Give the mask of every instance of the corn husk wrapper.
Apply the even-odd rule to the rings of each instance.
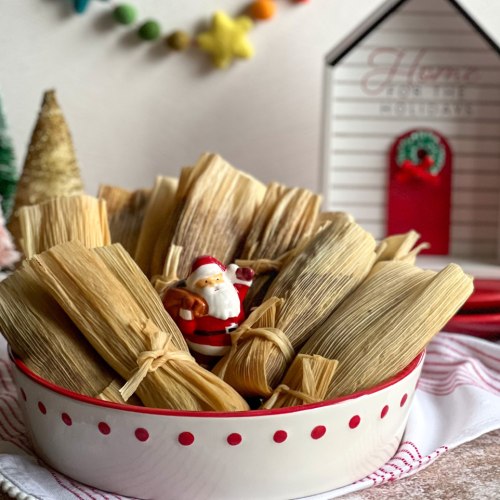
[[[316,223],[316,231],[320,230],[327,226],[328,224],[333,223],[338,224],[344,222],[348,222],[352,223],[356,221],[351,214],[344,212],[319,212]]]
[[[370,276],[331,316],[315,333],[303,347],[300,353],[315,354],[339,361],[339,366],[328,392],[328,398],[344,396],[373,386],[396,375],[412,361],[425,347],[432,338],[449,320],[473,292],[472,278],[464,274],[459,266],[451,264],[438,273],[422,270],[403,262],[383,262],[376,265]]]
[[[420,234],[415,231],[410,231],[406,233],[387,237],[379,243],[377,250],[378,256],[377,261],[397,260],[414,264],[418,255],[422,250],[430,248],[429,244],[425,242],[418,245],[416,244],[420,238]]]
[[[257,274],[245,300],[245,309],[247,310],[261,303],[271,283],[276,276],[281,266],[272,265],[277,263],[282,264],[283,256],[297,247],[300,242],[308,238],[314,233],[322,197],[306,189],[288,188],[277,183],[271,183],[268,187],[263,201],[258,210],[246,241],[240,257],[237,261],[241,266],[252,267]]]
[[[159,307],[146,303],[160,300],[151,285],[145,291],[137,287],[133,296],[123,283],[129,277],[123,276],[120,281],[114,273],[122,273],[118,265],[112,273],[108,266],[114,267],[110,257],[105,264],[100,257],[105,250],[93,251],[85,248],[77,242],[70,242],[53,248],[33,258],[35,272],[44,282],[44,286],[66,312],[103,359],[127,381],[121,392],[125,400],[135,391],[146,406],[171,409],[236,411],[248,409],[248,405],[233,389],[209,372],[200,367],[187,352],[176,347],[184,342],[181,333],[164,310],[162,324],[158,320],[150,317],[144,312],[149,308],[159,315]],[[125,258],[125,253],[120,251],[120,259]]]
[[[299,354],[294,359],[281,383],[274,391],[271,397],[263,404],[262,408],[267,409],[297,406],[309,403],[315,403],[323,401],[326,397],[332,380],[338,365],[338,361],[329,359],[315,355],[311,356],[303,354]]]
[[[156,180],[147,205],[139,234],[135,251],[134,259],[146,276],[151,277],[151,262],[156,242],[160,233],[170,217],[174,207],[175,195],[178,185],[177,179],[168,177],[163,177],[159,176]]]
[[[179,264],[178,275],[185,278],[189,273],[192,262],[200,255],[208,254],[225,263],[233,262],[235,257],[240,250],[253,222],[257,209],[262,201],[265,193],[265,186],[250,176],[234,168],[219,156],[206,154],[201,158],[193,169],[181,173],[172,219],[175,225],[170,228],[167,234],[162,234],[162,240],[157,242],[152,271],[152,275],[161,274],[169,247],[172,243],[184,248]]]
[[[125,382],[117,380],[118,376],[99,356],[82,335],[53,298],[46,292],[33,272],[30,260],[0,284],[0,329],[15,353],[21,358],[28,368],[41,377],[61,387],[77,393],[119,403],[124,402],[119,392],[120,385]],[[138,400],[134,399],[130,403],[138,404]]]
[[[22,173],[17,186],[13,214],[9,224],[9,228],[17,242],[20,237],[19,221],[16,214],[17,210],[23,206],[37,204],[55,197],[83,194],[83,184],[70,133],[64,117],[57,101],[54,90],[45,92],[37,122],[33,131]]]
[[[193,175],[194,167],[184,167],[181,170],[170,216],[165,222],[157,237],[150,263],[150,270],[152,277],[152,283],[156,286],[156,280],[165,281],[166,277],[162,276],[165,266],[166,257],[169,253],[172,242],[173,235],[177,226],[178,221],[184,209],[186,202],[194,177]]]
[[[288,188],[276,183],[272,183],[268,187],[262,203],[258,209],[243,249],[240,258],[249,260],[256,259],[274,259],[296,247],[301,240],[311,235],[314,231],[322,198],[306,189]]]
[[[284,267],[268,291],[268,299],[251,314],[232,336],[233,344],[231,349],[216,366],[214,371],[242,394],[246,396],[257,395],[269,397],[282,378],[296,351],[316,329],[362,281],[370,271],[376,257],[374,238],[357,224],[347,223],[331,224],[312,238],[294,259]],[[274,297],[282,298],[283,302],[278,302]]]
[[[18,211],[21,231],[21,244],[25,257],[29,258],[58,244],[70,241],[79,241],[89,248],[111,244],[105,202],[86,195],[75,196],[54,198],[40,204],[24,207]]]
[[[170,245],[166,258],[164,268],[162,275],[153,277],[152,282],[159,295],[163,301],[165,294],[169,288],[177,285],[181,280],[177,274],[179,266],[179,263],[183,248],[176,245]]]
[[[149,190],[142,189],[134,191],[129,191],[122,188],[106,185],[102,185],[99,189],[98,197],[106,202],[111,239],[112,243],[120,243],[131,255],[135,254],[136,248],[148,203],[150,192]]]
[[[161,301],[157,295],[152,292],[151,284],[147,278],[123,247],[119,244],[94,249],[95,254],[99,257],[109,270],[129,293],[130,295],[134,296],[138,305],[144,314],[154,322],[163,331],[178,330],[171,316],[165,313],[165,309]],[[177,349],[181,350],[188,351],[188,347],[183,336],[176,333],[172,338],[172,343]]]

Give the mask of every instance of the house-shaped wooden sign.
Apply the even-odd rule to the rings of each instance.
[[[327,209],[348,211],[379,239],[386,235],[414,228],[432,244],[432,253],[488,261],[498,261],[500,254],[500,59],[498,46],[478,24],[466,8],[465,0],[389,0],[327,56],[326,68],[323,173]]]

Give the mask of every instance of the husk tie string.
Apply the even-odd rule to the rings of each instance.
[[[286,394],[304,402],[310,404],[320,402],[324,399],[314,397],[308,394],[301,391],[294,390],[285,384],[280,384],[274,391],[270,398],[262,405],[262,409],[269,409],[273,408],[277,401],[278,397],[282,394]]]
[[[135,392],[148,373],[154,372],[159,368],[169,362],[174,361],[194,361],[191,355],[185,351],[179,350],[171,344],[172,335],[161,330],[148,318],[142,327],[142,331],[150,340],[151,349],[140,353],[137,357],[137,362],[138,368],[132,375],[124,386],[120,389],[120,393],[126,402]]]
[[[272,343],[277,347],[282,354],[287,364],[291,362],[295,355],[294,349],[288,338],[282,330],[276,327],[264,326],[256,327],[252,326],[252,315],[255,314],[262,316],[266,311],[282,301],[274,297],[264,303],[257,309],[252,314],[245,322],[240,325],[236,331],[230,334],[232,343],[230,350],[226,355],[224,359],[224,363],[217,375],[223,379],[227,368],[236,353],[241,342],[249,338],[259,337]]]

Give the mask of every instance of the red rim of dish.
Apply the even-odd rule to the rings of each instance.
[[[403,379],[415,370],[423,360],[425,351],[421,353],[404,369],[393,377],[369,389],[346,396],[330,400],[293,407],[265,410],[254,410],[231,412],[203,411],[194,411],[174,410],[151,408],[115,403],[101,400],[76,393],[56,385],[40,377],[34,373],[14,354],[9,345],[9,356],[19,370],[30,379],[36,383],[50,390],[68,398],[93,405],[127,412],[169,416],[226,418],[231,417],[248,417],[284,414],[298,412],[333,405],[374,393],[391,386]]]

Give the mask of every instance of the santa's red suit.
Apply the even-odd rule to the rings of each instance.
[[[201,316],[194,316],[191,310],[181,308],[176,321],[191,350],[202,364],[208,364],[208,358],[222,356],[228,351],[231,345],[231,337],[229,333],[236,330],[239,324],[245,319],[243,306],[243,302],[252,283],[253,271],[247,268],[240,268],[233,263],[227,267],[213,257],[203,256],[194,261],[190,276],[186,279],[186,289],[203,297],[208,302],[208,314]],[[225,289],[215,293],[228,294],[232,297],[226,308],[224,303],[218,308],[211,304],[211,294],[208,289],[220,288]],[[214,276],[219,276],[220,283],[216,282]],[[232,291],[226,289],[234,287]],[[204,284],[206,279],[209,284]]]

